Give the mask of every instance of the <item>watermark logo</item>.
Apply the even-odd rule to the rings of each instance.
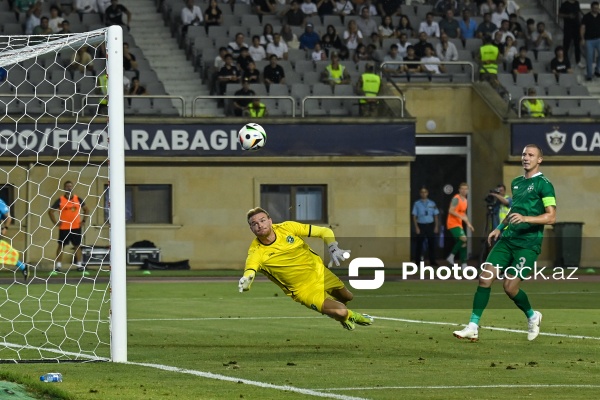
[[[384,264],[382,260],[378,258],[360,257],[362,258],[356,258],[351,261],[349,265],[349,278],[359,277],[359,270],[362,268],[374,269],[374,275],[373,279],[349,279],[349,285],[356,289],[363,289],[370,290],[379,289],[383,284],[385,280]]]

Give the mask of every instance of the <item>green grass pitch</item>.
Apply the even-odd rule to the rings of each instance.
[[[290,300],[272,283],[260,279],[255,282],[251,291],[243,294],[237,293],[237,280],[207,282],[185,277],[179,282],[165,282],[149,278],[145,281],[136,280],[128,284],[128,358],[133,365],[103,362],[70,364],[6,364],[0,366],[0,377],[19,381],[53,399],[145,399],[242,399],[275,400],[317,398],[360,399],[596,399],[600,388],[600,339],[597,283],[564,284],[555,282],[523,284],[534,306],[544,313],[541,337],[531,343],[526,340],[526,322],[521,312],[505,297],[499,284],[494,285],[490,308],[484,313],[481,330],[479,343],[456,340],[451,333],[468,320],[475,282],[386,282],[378,292],[355,291],[356,298],[349,307],[379,317],[371,327],[358,326],[354,332],[347,332],[336,322]],[[63,372],[64,382],[57,384],[36,383],[43,372]]]

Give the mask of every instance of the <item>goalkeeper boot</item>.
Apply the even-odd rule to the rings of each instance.
[[[356,324],[363,326],[367,326],[372,325],[374,321],[373,317],[370,316],[366,314],[362,314],[355,312],[353,312],[353,314],[351,318]]]
[[[529,341],[533,340],[539,335],[541,322],[542,320],[542,315],[539,311],[534,311],[534,316],[528,319],[528,335],[527,337]]]
[[[340,321],[341,324],[343,328],[349,330],[349,331],[353,331],[355,328],[355,324],[352,318],[348,318],[348,319],[344,321]]]
[[[23,267],[24,267],[21,271],[22,274],[24,279],[24,282],[27,282],[29,274],[29,267],[26,263]]]
[[[474,342],[478,341],[478,329],[472,326],[475,325],[471,323],[468,325],[463,329],[459,331],[454,331],[453,334],[456,338],[461,339],[467,339],[472,342]]]

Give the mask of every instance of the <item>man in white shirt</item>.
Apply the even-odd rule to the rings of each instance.
[[[312,16],[317,15],[318,12],[316,4],[315,4],[310,0],[304,0],[300,7],[301,11],[308,17]]]
[[[359,29],[362,33],[364,38],[369,38],[374,33],[378,33],[378,26],[377,22],[370,17],[370,13],[369,9],[365,7],[361,11],[361,18],[357,20],[357,25]]]
[[[260,36],[256,35],[255,34],[252,38],[252,44],[249,48],[249,54],[255,62],[258,62],[263,60],[266,59],[266,53],[265,49],[260,43]]]
[[[404,59],[406,57],[407,53],[407,48],[412,44],[408,41],[408,37],[406,33],[401,33],[399,38],[399,42],[397,43],[398,47],[398,52],[400,56]]]
[[[282,41],[280,33],[275,32],[273,36],[273,42],[268,44],[266,51],[268,56],[276,55],[279,60],[288,60],[288,47],[285,42]]]
[[[549,32],[545,30],[545,25],[542,21],[537,24],[537,30],[531,34],[531,39],[533,43],[534,50],[539,51],[547,51],[551,50],[551,47],[553,43],[552,36]]]
[[[434,51],[432,45],[425,46],[425,56],[420,59],[425,64],[422,64],[425,71],[431,74],[440,74],[446,72],[445,67],[441,64],[441,60],[438,57],[434,56]]]
[[[400,62],[404,59],[399,55],[398,48],[398,44],[391,44],[389,52],[385,56],[383,62]],[[392,75],[398,75],[402,73],[403,67],[401,64],[384,64],[383,71]]]
[[[186,6],[181,11],[180,17],[184,27],[187,27],[191,25],[200,25],[203,21],[203,15],[200,7],[194,4],[194,0],[186,0]]]
[[[81,16],[81,14],[92,13],[96,13],[98,12],[97,1],[95,0],[76,0],[75,3],[75,9]]]
[[[439,24],[433,20],[434,16],[433,13],[430,12],[426,14],[426,20],[420,23],[419,32],[425,32],[428,37],[435,37],[439,38],[440,34]]]
[[[440,38],[440,42],[436,44],[436,54],[438,58],[442,61],[458,61],[458,52],[456,47],[454,43],[450,42],[446,33],[441,33]]]
[[[349,0],[339,0],[341,1],[336,1],[336,13],[341,16],[350,15],[354,12],[354,7],[353,3]]]
[[[500,1],[497,5],[495,11],[491,13],[492,23],[493,23],[498,27],[500,27],[503,20],[508,20],[510,19],[510,15],[506,9],[505,3],[504,1]]]
[[[510,36],[513,40],[517,40],[516,39],[513,33],[509,31],[510,23],[508,20],[503,20],[501,24],[499,29],[493,33],[493,37],[495,37],[496,33],[499,32],[502,34],[501,43],[505,43],[506,42],[506,38]]]

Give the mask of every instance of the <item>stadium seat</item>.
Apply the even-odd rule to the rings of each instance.
[[[554,74],[550,73],[540,73],[537,78],[537,82],[539,86],[546,87],[552,86],[557,84],[557,80]]]
[[[573,74],[559,74],[559,85],[564,87],[568,87],[569,88],[578,84],[577,79],[577,77]]]
[[[569,94],[573,96],[587,96],[590,94],[588,89],[586,86],[582,85],[575,85],[577,86],[572,86],[569,90]]]
[[[518,74],[517,73],[515,82],[517,86],[524,87],[531,87],[536,85],[535,78],[535,77],[532,73],[528,73],[526,74]]]
[[[313,71],[308,71],[303,74],[303,80],[304,84],[311,85],[313,85],[320,82],[320,76],[321,72]]]
[[[269,90],[269,95],[276,96],[288,96],[289,94],[288,90],[288,86],[285,84],[271,84]]]

